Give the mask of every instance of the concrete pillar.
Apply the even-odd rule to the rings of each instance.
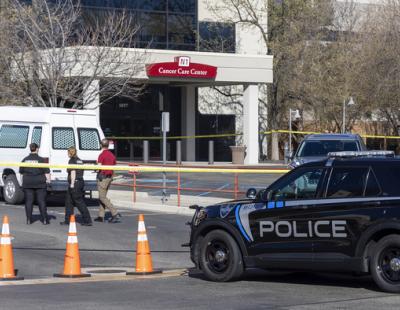
[[[182,107],[181,120],[182,136],[194,136],[196,133],[196,88],[193,86],[186,86],[182,88]],[[185,161],[195,161],[196,159],[195,139],[182,139],[182,159]]]
[[[246,150],[245,165],[253,164],[258,164],[259,160],[259,126],[258,95],[259,89],[258,85],[244,85],[243,106],[243,144],[247,147]]]
[[[96,113],[99,122],[100,124],[100,81],[98,80],[94,80],[90,81],[85,90],[83,93],[83,103],[84,109],[94,110]]]

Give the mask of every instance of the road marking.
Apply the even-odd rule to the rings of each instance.
[[[29,285],[51,284],[68,283],[75,283],[98,282],[128,281],[148,279],[156,279],[174,277],[184,276],[188,274],[188,269],[176,269],[174,270],[167,270],[160,274],[148,275],[128,275],[120,275],[116,274],[110,275],[104,275],[92,274],[92,277],[84,278],[76,278],[72,279],[64,278],[50,278],[32,279],[17,281],[8,281],[0,282],[0,286],[6,286]]]
[[[217,190],[221,190],[226,188],[231,185],[229,184],[231,183],[227,183],[222,186],[218,188],[217,189]],[[205,196],[211,193],[212,192],[204,192],[198,195],[199,196]]]

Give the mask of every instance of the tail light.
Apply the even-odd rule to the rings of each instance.
[[[44,163],[49,163],[49,158],[48,157],[46,158],[46,157],[42,159],[44,159]]]

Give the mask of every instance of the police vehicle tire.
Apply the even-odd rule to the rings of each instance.
[[[242,274],[244,270],[242,254],[237,243],[230,234],[222,230],[214,230],[210,232],[202,239],[200,247],[200,258],[199,260],[200,266],[206,277],[211,281],[222,282],[232,281],[239,278]]]
[[[375,282],[382,290],[393,293],[400,293],[400,235],[389,235],[378,241],[373,250],[370,264],[371,274]]]
[[[7,204],[19,204],[23,202],[24,198],[24,193],[18,182],[17,178],[14,174],[10,174],[5,178],[4,182],[3,193],[3,197]]]

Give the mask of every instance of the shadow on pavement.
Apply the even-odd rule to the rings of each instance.
[[[354,288],[361,288],[383,293],[374,283],[370,276],[367,275],[363,276],[354,276],[349,274],[333,273],[321,273],[301,272],[269,271],[258,269],[252,269],[246,271],[243,277],[237,282],[258,282],[279,283],[296,284],[324,286],[332,286]],[[194,268],[189,270],[189,277],[206,281],[209,281],[202,272]]]

